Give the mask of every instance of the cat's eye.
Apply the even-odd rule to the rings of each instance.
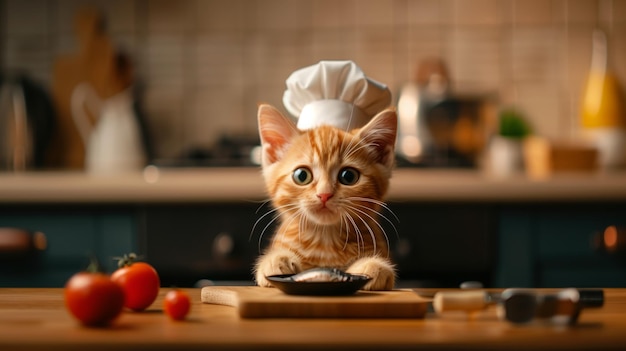
[[[338,176],[338,180],[341,184],[348,185],[354,185],[359,179],[360,174],[359,173],[356,169],[349,167],[347,167],[340,170]]]
[[[313,176],[311,171],[307,168],[305,167],[301,167],[294,170],[292,176],[294,182],[299,185],[305,185],[309,184],[313,180]]]

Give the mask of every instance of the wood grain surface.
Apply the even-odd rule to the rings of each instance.
[[[411,290],[377,291],[378,292],[361,291],[349,296],[327,296],[321,297],[288,295],[277,289],[254,286],[241,286],[227,287],[212,286],[202,288],[201,299],[203,303],[227,305],[236,308],[240,317],[247,318],[424,318],[430,300],[420,297]]]
[[[86,328],[81,326],[69,315],[64,306],[63,289],[56,288],[0,288],[0,350],[50,351],[61,350],[113,350],[117,351],[134,350],[270,350],[274,351],[293,350],[387,350],[569,350],[626,350],[626,289],[605,289],[605,304],[603,308],[584,311],[580,317],[577,325],[571,327],[540,324],[518,326],[499,320],[491,307],[471,317],[464,314],[451,314],[443,316],[427,313],[425,318],[382,319],[346,318],[337,319],[315,318],[276,318],[252,319],[240,318],[233,307],[201,303],[201,289],[187,289],[192,299],[191,311],[186,321],[178,322],[169,320],[162,311],[163,297],[169,289],[162,289],[158,299],[143,313],[125,311],[110,328]]]

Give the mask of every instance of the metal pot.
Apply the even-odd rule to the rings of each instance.
[[[15,171],[21,171],[43,167],[45,154],[54,125],[55,113],[49,95],[38,85],[24,75],[0,75],[0,170]]]

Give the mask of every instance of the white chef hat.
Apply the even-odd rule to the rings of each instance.
[[[387,86],[371,79],[366,77],[360,68],[352,61],[321,61],[317,64],[300,69],[291,74],[286,81],[287,88],[283,96],[283,102],[287,110],[298,119],[298,128],[304,130],[325,124],[347,130],[363,126],[376,114],[391,104],[391,94]]]

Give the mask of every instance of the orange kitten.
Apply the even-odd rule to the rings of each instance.
[[[263,151],[263,175],[273,206],[279,214],[279,225],[268,248],[259,258],[255,267],[256,282],[261,286],[271,286],[265,276],[280,274],[290,274],[317,267],[333,267],[352,273],[365,274],[373,278],[364,288],[372,290],[389,290],[394,287],[395,275],[394,267],[389,258],[389,245],[387,237],[377,219],[382,207],[386,207],[382,200],[387,190],[394,162],[394,148],[397,126],[396,111],[386,110],[378,114],[364,127],[347,132],[334,127],[324,126],[300,132],[293,123],[272,106],[260,105],[258,112],[259,129]]]

